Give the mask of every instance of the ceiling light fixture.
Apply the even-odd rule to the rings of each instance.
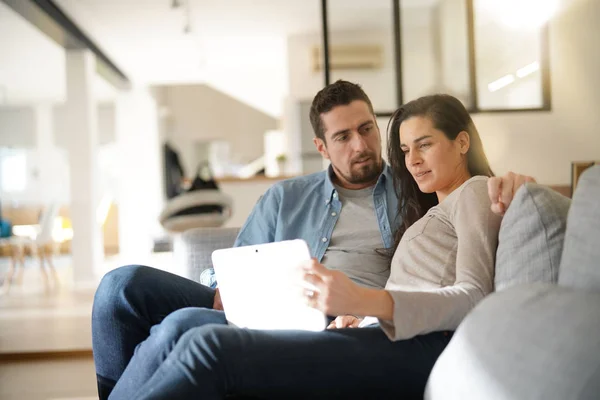
[[[190,0],[186,0],[185,7],[185,17],[184,34],[189,34],[192,32],[191,11],[191,4]]]
[[[508,85],[509,85],[515,81],[515,79],[514,75],[510,74],[508,74],[488,84],[488,89],[490,92],[494,92]]]
[[[181,0],[172,0],[171,7],[171,8],[175,9],[180,7],[181,5]]]

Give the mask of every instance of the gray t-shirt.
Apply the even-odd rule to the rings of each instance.
[[[336,189],[342,204],[342,208],[331,237],[329,246],[324,255],[321,263],[330,269],[342,271],[357,284],[372,288],[383,288],[390,274],[390,258],[385,253],[383,241],[374,208],[373,195],[374,186],[359,190],[352,190],[344,189],[336,185]]]

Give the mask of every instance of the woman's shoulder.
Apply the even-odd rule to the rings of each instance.
[[[474,176],[459,187],[455,192],[456,196],[451,207],[452,209],[451,214],[455,215],[458,210],[463,210],[472,213],[481,213],[486,214],[489,212],[492,203],[488,194],[487,182],[489,178],[486,176]]]
[[[474,176],[465,182],[446,198],[448,200],[447,208],[451,215],[455,215],[457,209],[469,209],[473,211],[478,210],[485,210],[490,208],[491,204],[488,193],[487,182],[489,178],[486,176]]]
[[[476,195],[483,195],[487,198],[488,189],[487,188],[487,182],[490,177],[478,175],[471,178],[462,184],[457,190],[459,196],[463,196],[468,193],[472,193]]]
[[[469,179],[456,189],[447,197],[448,203],[454,204],[462,200],[470,198],[488,198],[487,183],[489,178],[486,176],[474,176]]]

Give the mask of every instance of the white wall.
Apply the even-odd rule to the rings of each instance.
[[[435,55],[433,21],[432,9],[424,7],[409,8],[402,11],[402,52],[403,84],[403,100],[407,100],[416,98],[432,92],[436,92],[439,84],[437,75]],[[390,86],[384,86],[384,90],[394,93],[394,87]],[[396,82],[392,77],[389,82]]]
[[[383,67],[378,69],[336,70],[331,70],[331,81],[343,79],[359,83],[369,95],[376,111],[389,111],[395,103],[395,92],[385,83],[394,81],[394,72],[392,39],[390,31],[382,30],[378,31],[359,31],[331,32],[330,46],[352,44],[376,44],[383,47],[384,57]],[[316,34],[295,35],[288,37],[289,95],[289,101],[306,100],[311,100],[319,90],[324,87],[323,71],[313,71],[312,60],[313,47],[321,45],[320,34]]]
[[[435,55],[437,72],[439,78],[435,92],[448,93],[458,98],[465,104],[470,104],[469,71],[469,64],[466,9],[466,0],[442,0],[439,4],[433,21],[437,26],[439,38],[439,46],[436,50],[440,52]]]
[[[181,85],[162,88],[162,93],[159,99],[162,105],[168,108],[170,115],[164,123],[165,137],[179,150],[182,163],[189,177],[194,175],[197,165],[197,159],[196,142],[220,140],[226,141],[230,144],[231,162],[244,164],[250,162],[263,155],[264,132],[277,128],[278,122],[275,118],[236,100],[206,85]]]
[[[600,27],[598,20],[600,14],[600,2],[593,0],[563,0],[561,10],[550,24],[550,57],[552,85],[552,112],[515,112],[474,114],[473,118],[479,130],[494,171],[499,175],[511,170],[535,176],[542,184],[570,184],[570,163],[576,161],[600,159],[600,114],[597,110],[600,100]],[[436,76],[442,76],[443,82],[442,87],[434,86],[429,93],[442,91],[444,87],[463,98],[465,79],[464,73],[452,80],[452,69],[463,70],[466,66],[466,61],[462,55],[462,48],[453,40],[454,51],[444,51],[442,72],[428,68],[428,64],[441,57],[435,50],[434,38],[428,37],[428,31],[422,21],[413,27],[410,34],[415,40],[404,44],[404,54],[411,54],[404,62],[405,101],[427,93],[428,82],[437,83]],[[318,43],[312,36],[293,36],[288,42],[290,73],[290,96],[302,99],[311,99],[322,86],[321,74],[313,75],[310,68],[310,46]],[[450,22],[457,25],[439,27],[441,35],[463,35],[455,26],[462,24],[455,19]],[[372,91],[365,85],[366,92],[373,99],[381,93],[394,93],[390,87],[379,87]],[[378,121],[384,137],[387,120],[383,118]],[[450,46],[447,39],[439,45]]]
[[[164,206],[164,186],[162,166],[161,135],[159,128],[158,108],[154,96],[147,87],[136,87],[119,95],[115,107],[115,132],[116,140],[114,165],[118,172],[118,188],[117,203],[119,207],[119,251],[125,262],[132,262],[151,253],[154,239],[163,233],[158,218]]]
[[[35,124],[34,109],[30,107],[4,107],[0,109],[0,147],[10,147],[31,148],[35,147]]]
[[[4,107],[0,108],[0,147],[34,148],[36,146],[35,123],[35,106],[17,106],[13,107]],[[98,120],[99,138],[100,144],[107,144],[115,141],[114,132],[114,106],[109,103],[103,103],[98,105]],[[66,131],[68,127],[62,106],[55,106],[53,112],[53,130],[55,138],[55,143],[60,147],[65,147],[66,143],[66,135],[62,135],[61,132]]]
[[[509,170],[516,171],[534,176],[543,184],[570,184],[570,165],[571,161],[600,160],[600,114],[597,109],[600,104],[600,29],[598,17],[600,13],[600,2],[592,0],[563,1],[563,8],[550,25],[550,55],[552,86],[552,112],[478,114],[473,117],[483,139],[485,147],[495,172],[501,174]]]
[[[12,148],[11,152],[19,152],[26,156],[26,180],[24,190],[19,192],[6,192],[0,185],[0,198],[8,204],[34,205],[45,204],[54,200],[62,204],[70,204],[70,193],[69,160],[66,150],[69,128],[63,106],[39,105],[23,107],[3,107],[0,111],[0,148]],[[99,104],[98,109],[98,125],[100,141],[99,157],[100,167],[100,186],[101,194],[109,191],[116,196],[117,191],[114,179],[118,177],[111,161],[115,136],[114,104]],[[50,137],[41,150],[38,146],[37,129],[50,130]],[[39,113],[45,107],[50,108],[47,113]],[[10,152],[3,152],[0,156],[7,155]]]
[[[226,194],[232,197],[233,201],[233,212],[231,217],[223,227],[241,227],[248,217],[252,209],[258,200],[266,191],[270,187],[277,182],[277,180],[259,181],[251,181],[225,182],[218,183],[220,189]]]

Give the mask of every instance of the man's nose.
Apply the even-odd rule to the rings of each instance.
[[[358,134],[354,135],[353,142],[353,149],[357,152],[361,152],[367,149],[368,147],[365,139],[362,135]]]

